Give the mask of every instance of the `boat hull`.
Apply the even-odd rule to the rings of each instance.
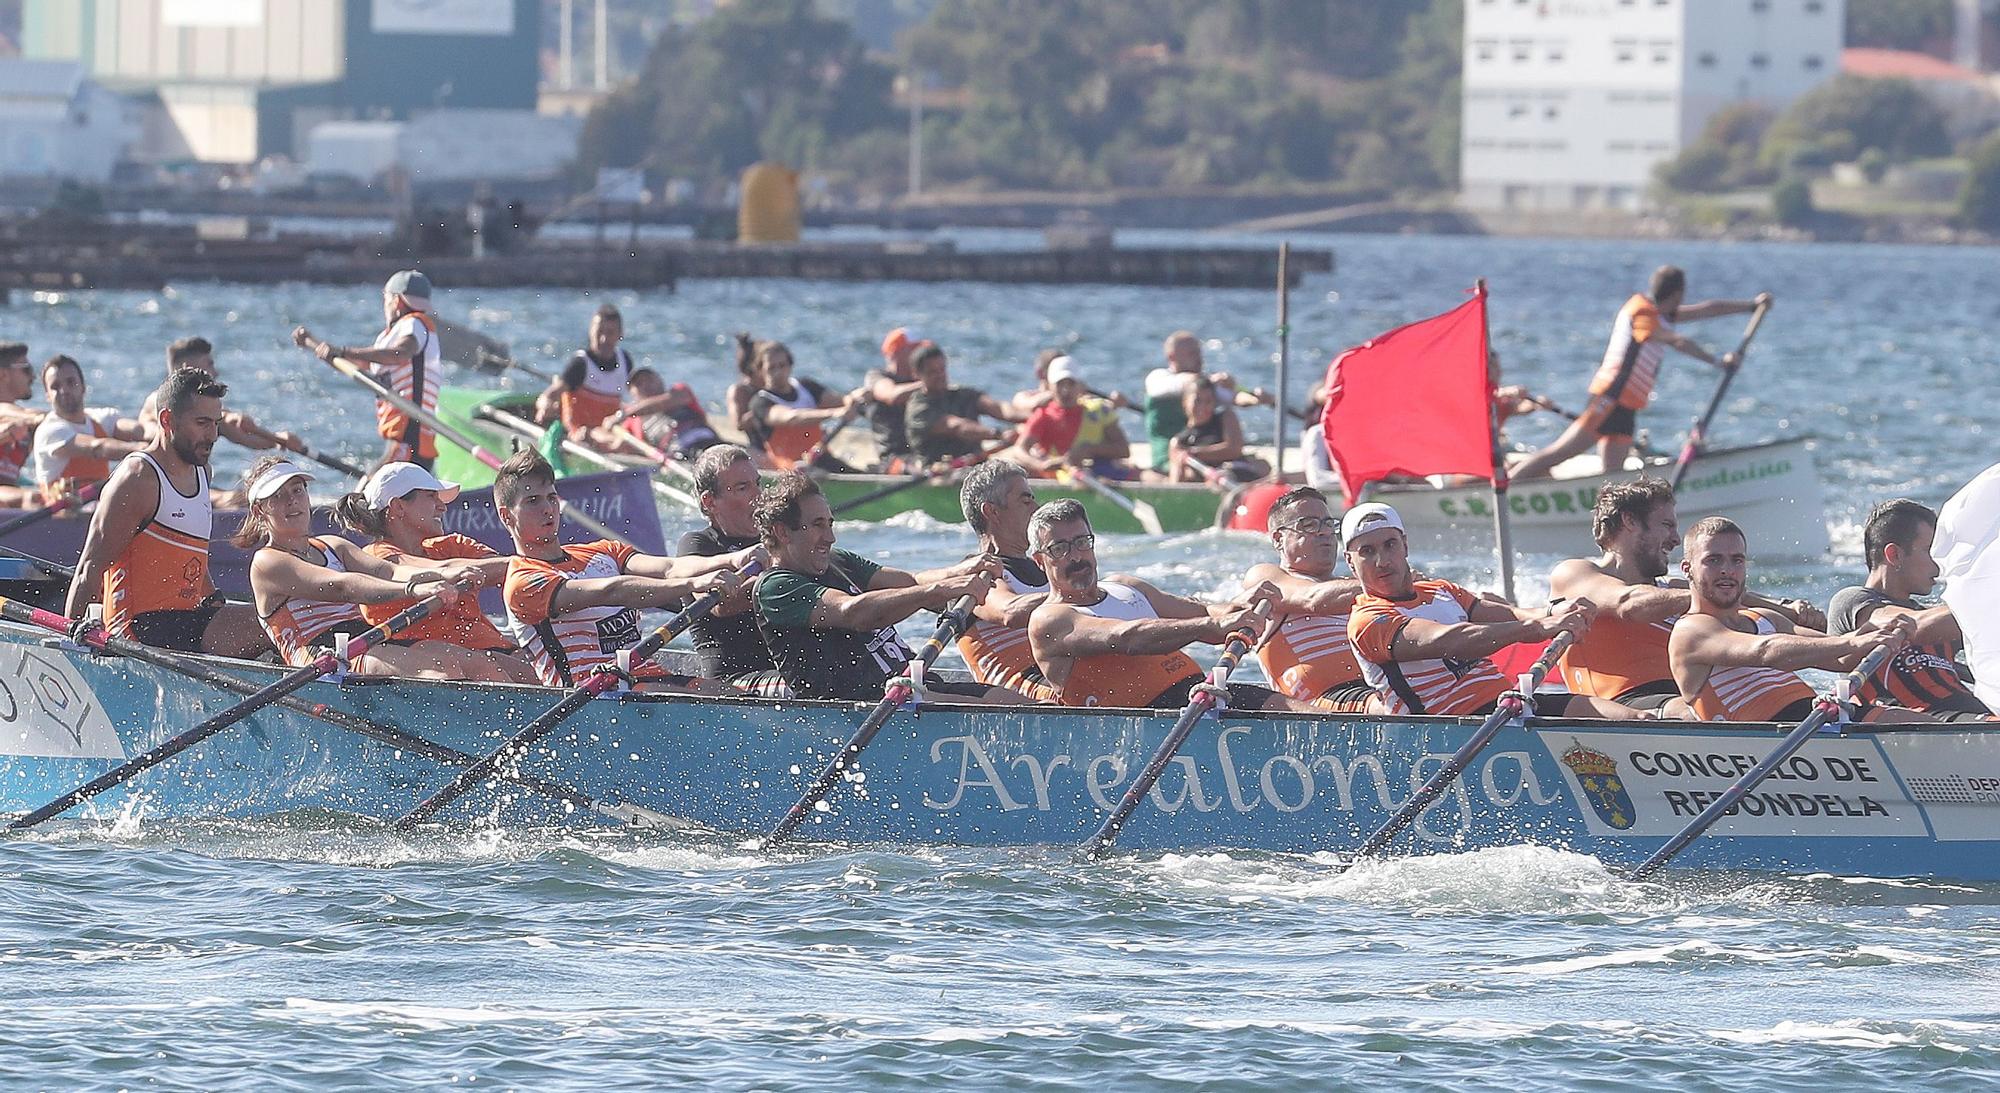
[[[1072,845],[1090,833],[1171,726],[1170,714],[1107,710],[938,708],[896,715],[863,756],[859,774],[801,829],[800,838],[846,842]],[[2000,734],[1929,729],[1822,735],[1680,860],[1690,866],[2000,881]],[[1567,848],[1619,864],[1641,861],[1778,740],[1784,726],[1532,721],[1507,727],[1461,780],[1398,841],[1396,853],[1451,851],[1530,842]],[[1119,841],[1130,850],[1351,851],[1472,731],[1473,722],[1449,718],[1301,717],[1233,713],[1198,725]],[[860,705],[624,695],[592,703],[557,730],[522,766],[598,797],[627,800],[724,833],[766,832],[866,713]],[[0,810],[19,814],[214,712],[227,700],[155,667],[94,655],[6,625],[0,645]],[[138,807],[151,817],[324,809],[377,818],[396,817],[450,777],[445,768],[282,709],[264,711],[93,802],[97,814]],[[353,681],[313,683],[302,695],[470,752],[485,752],[555,700],[552,692],[524,687]],[[563,811],[531,793],[487,788],[469,795],[443,818],[545,822]],[[270,667],[229,663],[230,670],[257,681],[276,678]]]

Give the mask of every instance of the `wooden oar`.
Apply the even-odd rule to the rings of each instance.
[[[8,830],[23,830],[36,825],[110,789],[184,751],[340,667],[340,659],[331,651],[316,656],[311,663],[286,675],[242,701],[102,775],[62,795],[11,823]],[[431,615],[443,605],[435,594],[424,599],[346,643],[348,658],[358,658],[371,647]]]
[[[1744,364],[1744,355],[1769,309],[1769,303],[1756,305],[1735,353],[1737,364],[1725,370],[1705,410],[1695,422],[1679,455],[1670,479],[1670,486],[1677,491],[1706,441],[1706,434],[1716,415],[1730,385]]]
[[[1504,693],[1496,703],[1496,707],[1480,726],[1452,755],[1442,768],[1423,784],[1404,805],[1364,841],[1356,853],[1357,858],[1372,856],[1386,846],[1454,783],[1508,722],[1530,710],[1533,693],[1574,639],[1574,632],[1564,631],[1551,640],[1530,668],[1522,686]]]
[[[688,483],[693,484],[694,472],[687,464],[635,434],[625,433],[623,440],[649,459],[654,460],[656,464],[655,473],[664,473]]]
[[[425,758],[453,766],[469,766],[477,757],[396,727],[371,720],[328,705],[288,695],[278,700],[278,706]],[[82,636],[82,644],[102,654],[131,658],[230,693],[252,696],[260,689],[256,684],[209,667],[196,660],[114,636],[99,626]],[[564,785],[536,777],[516,774],[508,776],[517,784],[574,807],[629,826],[658,827],[674,825],[673,817],[630,803],[599,801]],[[0,596],[0,617],[67,636],[71,630],[67,617]]]
[[[43,521],[70,509],[77,508],[95,499],[103,487],[103,482],[90,482],[79,488],[75,493],[62,497],[38,509],[27,512],[0,525],[0,538],[21,529]]]
[[[882,699],[773,829],[759,844],[759,850],[767,850],[784,841],[809,814],[831,793],[893,713],[914,693],[912,684],[966,626],[975,605],[973,597],[967,594],[952,604],[940,615],[934,631],[909,664],[904,677],[889,681]]]
[[[1778,745],[1766,758],[1744,773],[1680,831],[1630,873],[1631,879],[1638,880],[1651,876],[1694,841],[1781,765],[1804,746],[1826,723],[1840,715],[1840,705],[1832,695],[1822,694],[1816,699],[1812,712],[1783,738]],[[1890,647],[1886,644],[1876,647],[1852,670],[1843,677],[1854,693],[1859,693],[1871,677],[1891,655]]]
[[[1159,535],[1164,534],[1164,528],[1154,507],[1144,500],[1130,497],[1111,487],[1089,472],[1078,468],[1066,468],[1060,473],[1077,482],[1115,504],[1133,517],[1148,534]]]
[[[545,430],[522,418],[495,406],[487,405],[478,409],[477,416],[530,438],[539,438]],[[608,456],[564,435],[561,441],[562,451],[608,471],[621,471],[629,468]],[[698,512],[700,507],[692,496],[653,477],[647,481],[657,496],[678,506]]]
[[[821,438],[799,461],[799,465],[805,468],[809,474],[822,475],[829,472],[814,469],[821,456],[828,452],[833,440],[863,413],[865,409],[873,400],[864,393],[863,397],[851,405],[823,431]]]
[[[529,723],[493,751],[459,772],[452,781],[396,821],[396,827],[406,831],[438,814],[465,793],[488,779],[508,759],[523,755],[569,717],[598,696],[614,688],[620,680],[617,672],[597,669],[552,707]],[[699,597],[631,649],[630,661],[635,664],[651,657],[725,598],[720,588]],[[754,561],[738,572],[745,578],[753,576],[763,567]]]
[[[944,479],[966,468],[985,461],[1010,445],[998,444],[972,455],[956,457],[937,469],[918,471],[903,478],[850,499],[833,508],[832,515],[839,516],[881,499],[927,483]]]
[[[1132,814],[1163,773],[1192,729],[1221,700],[1229,676],[1252,647],[1252,639],[1239,630],[1229,636],[1219,660],[1204,681],[1200,684],[1166,736],[1114,809],[1076,852],[1078,857],[1086,859],[1099,857],[1108,852]],[[1269,608],[1267,601],[1250,620],[1253,626],[1261,626]]]

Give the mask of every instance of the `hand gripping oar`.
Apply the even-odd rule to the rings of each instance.
[[[407,752],[452,766],[467,766],[478,757],[396,727],[370,720],[329,705],[286,695],[276,705]],[[100,626],[83,635],[81,643],[99,653],[137,660],[228,692],[251,697],[261,688],[255,683],[216,670],[197,661],[109,634]],[[631,826],[655,827],[672,825],[674,819],[662,813],[629,803],[599,801],[569,787],[532,776],[509,775],[517,784],[582,810]],[[69,636],[69,619],[58,614],[0,596],[0,617],[49,630],[56,635]]]
[[[796,802],[792,805],[774,828],[759,844],[758,850],[767,850],[786,840],[796,828],[833,790],[895,711],[915,693],[914,683],[966,626],[975,605],[973,597],[967,594],[954,602],[939,617],[935,630],[909,663],[905,676],[887,682],[884,696]]]
[[[1402,807],[1364,841],[1356,853],[1356,858],[1372,856],[1386,846],[1454,783],[1506,724],[1515,718],[1532,712],[1532,695],[1558,659],[1574,640],[1573,632],[1565,631],[1555,636],[1532,665],[1518,688],[1504,693],[1496,703],[1496,707],[1475,732],[1451,756],[1444,766],[1422,785]]]
[[[970,455],[956,457],[937,469],[914,472],[900,480],[877,488],[843,502],[832,509],[833,515],[839,516],[873,502],[929,482],[945,479],[959,471],[985,461],[1009,446],[1000,444]]]
[[[1696,457],[1705,443],[1707,432],[1722,403],[1730,384],[1743,365],[1744,355],[1769,309],[1769,303],[1756,305],[1735,353],[1737,364],[1725,370],[1705,410],[1695,422],[1681,451],[1670,479],[1670,486],[1677,491]]]
[[[1816,700],[1812,712],[1796,727],[1789,732],[1766,758],[1744,773],[1690,822],[1629,874],[1631,879],[1641,880],[1657,872],[1736,805],[1782,764],[1798,751],[1828,722],[1841,714],[1840,704],[1834,696],[1822,693]],[[1858,693],[1868,680],[1891,655],[1889,645],[1876,646],[1853,670],[1841,678],[1854,693]]]
[[[488,779],[510,758],[521,756],[571,716],[601,694],[614,688],[620,680],[618,672],[601,669],[592,672],[551,708],[522,728],[496,749],[460,771],[452,781],[396,821],[398,829],[407,831],[437,814],[467,792]],[[632,648],[629,660],[634,663],[648,659],[713,608],[725,597],[722,588],[703,594]],[[745,578],[755,575],[762,567],[754,561],[738,572]]]
[[[1065,468],[1065,475],[1102,496],[1133,516],[1148,534],[1159,535],[1164,534],[1164,529],[1154,507],[1146,501],[1130,497],[1113,488],[1087,471],[1076,468]]]
[[[36,809],[9,825],[9,830],[22,830],[36,825],[106,791],[192,747],[259,710],[265,708],[339,667],[340,659],[331,651],[316,656],[313,661],[257,691],[254,695]],[[424,599],[346,643],[348,658],[359,657],[375,644],[431,615],[443,605],[435,594]]]
[[[478,416],[528,437],[539,437],[544,431],[519,416],[490,405],[479,407]],[[627,467],[606,455],[566,436],[561,439],[562,451],[608,471],[624,471]],[[657,496],[676,505],[699,512],[699,506],[692,496],[667,485],[653,477],[648,482]]]
[[[1226,681],[1237,665],[1252,647],[1253,639],[1239,630],[1228,638],[1220,658],[1205,680],[1196,685],[1194,694],[1164,739],[1114,809],[1087,840],[1079,846],[1076,855],[1084,859],[1097,858],[1108,852],[1132,814],[1163,773],[1185,739],[1205,714],[1227,702]],[[1270,608],[1267,601],[1250,620],[1253,626],[1260,628]]]
[[[27,512],[0,525],[0,537],[50,518],[70,509],[79,507],[95,499],[103,486],[103,482],[90,482],[78,489],[75,493],[62,497],[38,509]]]

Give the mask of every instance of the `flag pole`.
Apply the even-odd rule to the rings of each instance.
[[[1273,462],[1273,480],[1282,482],[1285,470],[1288,399],[1287,386],[1289,323],[1288,311],[1289,291],[1288,274],[1289,242],[1281,242],[1279,246],[1277,268],[1277,335],[1278,345],[1276,363],[1274,425],[1275,448]]]
[[[1492,460],[1492,482],[1498,567],[1504,595],[1511,603],[1515,598],[1514,562],[1508,497],[1510,482],[1500,435],[1497,407],[1493,398],[1492,382],[1488,379],[1485,386]],[[1488,327],[1486,299],[1488,295],[1485,278],[1476,281],[1475,293],[1481,300],[1481,354],[1482,374],[1490,376],[1490,336]]]

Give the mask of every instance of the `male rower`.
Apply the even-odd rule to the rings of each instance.
[[[693,484],[699,507],[708,520],[706,527],[684,533],[675,552],[681,557],[716,557],[756,548],[760,542],[754,512],[759,490],[759,475],[749,451],[731,443],[708,447],[693,463]],[[689,629],[703,675],[749,693],[774,699],[792,696],[760,632],[748,584],[730,594],[705,616],[695,620]]]
[[[622,315],[616,306],[608,303],[599,306],[590,320],[585,347],[573,354],[549,386],[536,398],[535,421],[542,425],[560,419],[568,436],[597,450],[612,451],[623,446],[617,430],[606,423],[622,409],[634,369],[632,356],[620,346],[623,335]]]
[[[1279,626],[1258,650],[1259,659],[1275,687],[1294,698],[1323,710],[1341,713],[1381,712],[1354,653],[1348,633],[1349,617],[1362,588],[1358,579],[1336,577],[1339,520],[1332,515],[1323,493],[1311,487],[1292,488],[1271,505],[1266,524],[1279,561],[1256,564],[1244,577],[1249,585],[1268,583],[1278,589]]]
[[[1914,625],[1908,615],[1889,618],[1875,628],[1834,637],[1798,628],[1782,616],[1743,604],[1748,564],[1747,539],[1738,525],[1724,517],[1710,516],[1696,523],[1686,535],[1682,567],[1690,582],[1693,607],[1675,623],[1669,646],[1670,664],[1680,694],[1696,719],[1744,722],[1798,722],[1810,714],[1816,700],[1815,690],[1796,674],[1807,667],[1839,672],[1853,669],[1875,646],[1888,645],[1892,658],[1909,644]],[[1862,707],[1859,720],[1875,722],[1931,722],[1929,715],[1885,705]]]
[[[605,426],[625,433],[652,448],[684,461],[692,461],[707,449],[722,442],[714,431],[698,398],[686,383],[677,382],[669,387],[653,369],[642,367],[633,371],[629,382],[634,399],[605,421]]]
[[[561,500],[553,467],[533,449],[516,452],[497,470],[493,489],[496,509],[516,548],[503,588],[506,627],[545,685],[568,688],[580,685],[594,668],[610,670],[618,652],[642,642],[638,610],[670,608],[717,587],[730,592],[740,586],[735,570],[762,554],[756,548],[711,558],[670,559],[646,554],[625,543],[603,540],[565,546],[560,541]],[[705,680],[669,673],[655,662],[630,665],[632,683],[644,689],[729,693]]]
[[[1144,381],[1145,421],[1151,448],[1151,468],[1164,472],[1168,467],[1169,447],[1173,439],[1183,433],[1189,425],[1185,405],[1186,386],[1190,378],[1203,373],[1204,363],[1200,339],[1190,331],[1180,330],[1169,335],[1163,345],[1165,363],[1147,374]],[[1238,390],[1233,377],[1221,371],[1208,375],[1230,406],[1273,405],[1276,399],[1260,388],[1247,392]]]
[[[392,274],[382,290],[385,327],[371,347],[337,347],[316,338],[303,325],[294,331],[293,341],[327,362],[336,356],[374,367],[369,371],[386,387],[414,403],[427,414],[435,414],[441,381],[442,357],[436,322],[431,315],[432,284],[426,275],[413,269]],[[385,451],[377,465],[393,462],[411,462],[432,471],[437,451],[434,432],[390,403],[378,399],[376,409],[378,434],[385,439]]]
[[[1669,664],[1668,643],[1675,622],[1693,603],[1685,579],[1668,580],[1671,555],[1680,544],[1674,491],[1659,478],[1643,477],[1606,486],[1599,491],[1592,515],[1592,534],[1602,552],[1595,558],[1573,558],[1558,564],[1551,574],[1551,597],[1560,602],[1586,599],[1599,607],[1589,630],[1577,638],[1558,664],[1571,692],[1608,698],[1640,710],[1658,710],[1661,717],[1682,718],[1689,716]],[[1814,607],[1800,600],[1773,600],[1747,593],[1744,603],[1783,615],[1796,625],[1823,629],[1825,620]]]
[[[1081,503],[1065,497],[1037,508],[1029,524],[1029,539],[1053,593],[1029,618],[1030,645],[1037,663],[1063,705],[1167,709],[1186,708],[1205,673],[1182,649],[1190,643],[1222,644],[1239,633],[1255,642],[1260,609],[1277,607],[1278,591],[1269,585],[1256,585],[1234,603],[1206,604],[1164,592],[1133,576],[1115,575],[1100,579],[1093,531]],[[1231,682],[1227,686],[1230,708],[1306,712],[1316,709],[1259,685]]]
[[[1846,634],[1896,618],[1907,618],[1912,624],[1910,644],[1893,658],[1882,676],[1871,681],[1860,697],[1865,702],[1885,701],[1948,721],[1986,720],[1993,712],[1971,692],[1962,658],[1965,639],[1948,605],[1925,606],[1916,598],[1932,593],[1941,567],[1931,554],[1938,517],[1936,512],[1910,498],[1885,501],[1872,510],[1864,527],[1864,554],[1869,570],[1864,583],[1836,591],[1828,607],[1829,633]]]
[[[1589,630],[1597,608],[1587,599],[1570,600],[1559,612],[1519,608],[1477,595],[1449,581],[1417,578],[1410,565],[1405,528],[1397,511],[1384,503],[1364,503],[1346,511],[1341,527],[1348,561],[1364,587],[1350,615],[1349,635],[1367,681],[1382,704],[1391,714],[1486,715],[1513,685],[1488,658],[1512,644],[1544,641],[1566,631],[1580,635]],[[1548,717],[1634,718],[1646,715],[1618,702],[1587,695],[1538,697],[1537,715]]]
[[[1037,504],[1025,471],[1014,463],[994,459],[971,469],[960,487],[961,508],[968,525],[979,537],[979,554],[1000,560],[1002,571],[975,610],[975,618],[958,640],[958,649],[979,682],[1002,686],[1045,703],[1056,701],[1055,692],[1047,684],[1029,646],[1027,623],[1033,612],[1048,597],[1048,577],[1030,555],[1027,527]]]
[[[306,445],[302,438],[288,431],[265,429],[245,412],[226,409],[219,436],[239,446],[254,450],[284,449],[295,452],[305,452]],[[219,371],[214,361],[212,344],[203,337],[191,336],[176,340],[167,347],[167,376],[183,368],[193,369],[213,379],[218,377]],[[139,421],[150,439],[158,430],[158,391],[149,394],[140,411]]]
[[[778,667],[795,695],[804,698],[880,701],[889,683],[909,672],[914,655],[897,637],[895,625],[923,610],[942,611],[965,595],[981,601],[1000,566],[996,559],[979,556],[944,570],[915,574],[887,567],[837,548],[832,511],[815,480],[802,472],[780,474],[760,495],[755,510],[758,530],[771,556],[771,570],[758,579],[754,593],[759,627]],[[1020,704],[1031,700],[1004,688],[978,683],[950,683],[932,677],[926,667],[921,689],[972,702]]]
[[[34,434],[46,412],[21,404],[33,395],[35,370],[29,359],[29,346],[18,342],[0,343],[0,508],[26,509],[38,504],[38,491],[22,484],[22,472],[28,468]]]
[[[66,602],[66,614],[74,620],[84,619],[89,604],[104,603],[104,626],[112,635],[167,649],[248,658],[273,650],[252,606],[225,602],[209,578],[209,552],[212,518],[208,464],[224,415],[225,386],[197,371],[185,368],[172,374],[156,395],[161,428],[153,440],[123,458],[111,475],[89,527]]]
[[[898,327],[888,332],[881,345],[882,367],[866,373],[863,388],[870,399],[866,410],[876,447],[876,472],[886,474],[906,473],[912,455],[906,417],[908,401],[923,387],[912,362],[914,354],[929,343],[906,327]]]
[[[937,345],[926,343],[914,351],[911,360],[921,387],[910,397],[906,410],[907,437],[918,463],[927,466],[977,454],[989,443],[1011,444],[1017,434],[1010,428],[995,428],[982,423],[982,416],[1015,423],[1027,416],[976,388],[951,385],[946,354]]]
[[[1517,480],[1547,476],[1557,464],[1598,444],[1605,473],[1622,471],[1636,432],[1636,413],[1648,406],[1667,346],[1728,373],[1740,363],[1734,350],[1718,357],[1675,330],[1673,324],[1745,313],[1770,304],[1772,296],[1765,292],[1749,300],[1714,300],[1685,305],[1686,276],[1677,266],[1662,266],[1653,273],[1648,293],[1631,297],[1617,314],[1608,348],[1589,388],[1590,401],[1582,413],[1557,440],[1511,469],[1511,476]]]
[[[80,364],[66,355],[57,355],[43,364],[42,375],[51,408],[34,431],[31,452],[34,474],[44,505],[68,497],[89,484],[106,482],[113,464],[130,454],[147,449],[146,434],[137,421],[121,418],[114,408],[90,408],[85,405],[87,386]]]

